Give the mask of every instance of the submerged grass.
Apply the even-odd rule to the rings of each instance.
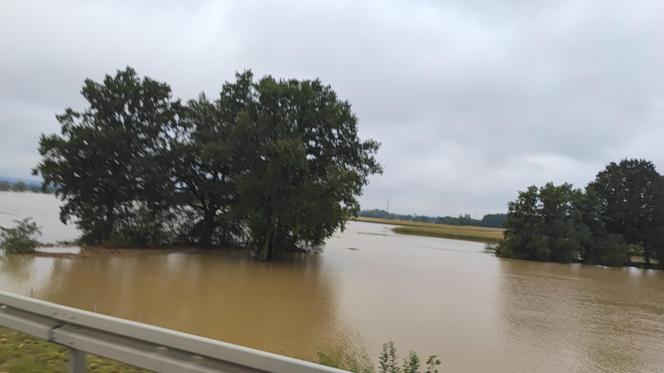
[[[28,336],[7,328],[0,327],[0,372],[22,373],[43,372],[66,372],[69,354],[66,348],[59,345]],[[117,362],[92,355],[87,356],[87,371],[100,373],[123,372],[148,372],[146,371]]]
[[[504,229],[473,226],[463,226],[418,222],[412,221],[362,217],[358,217],[356,221],[394,225],[399,226],[392,229],[395,233],[402,234],[425,236],[481,242],[488,243],[495,243],[503,241]]]

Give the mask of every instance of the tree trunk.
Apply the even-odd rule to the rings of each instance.
[[[107,206],[106,211],[106,216],[105,223],[103,227],[97,240],[102,243],[111,239],[115,223],[115,215],[113,210],[113,206]]]
[[[214,232],[215,226],[214,218],[215,216],[215,211],[212,209],[210,209],[205,211],[201,232],[201,236],[200,238],[199,245],[204,248],[212,248],[212,237]]]
[[[273,247],[274,243],[274,235],[272,231],[273,230],[269,230],[262,238],[258,244],[257,251],[258,251],[257,256],[258,260],[266,261],[272,258]]]

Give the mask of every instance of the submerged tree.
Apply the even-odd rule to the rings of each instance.
[[[368,176],[382,171],[374,156],[379,146],[378,142],[360,140],[357,133],[357,120],[348,102],[339,100],[333,90],[319,81],[277,80],[269,76],[254,82],[250,73],[238,75],[236,83],[226,85],[225,90],[233,91],[247,89],[242,103],[248,102],[239,115],[234,140],[242,151],[237,153],[241,171],[236,180],[239,196],[239,211],[246,221],[256,255],[263,259],[271,258],[281,250],[303,245],[319,245],[337,229],[344,226],[346,219],[359,211],[358,196],[368,181]]]
[[[42,136],[39,149],[42,159],[33,172],[43,175],[46,187],[55,187],[57,196],[64,201],[60,216],[64,222],[74,220],[84,233],[84,241],[94,243],[118,243],[136,245],[158,245],[184,241],[209,247],[232,241],[245,241],[261,259],[269,259],[285,249],[319,245],[360,209],[357,199],[371,174],[383,172],[374,156],[380,144],[372,140],[359,140],[356,119],[348,102],[339,100],[334,91],[317,80],[277,80],[268,76],[256,81],[250,71],[236,75],[236,81],[224,84],[218,99],[209,101],[204,95],[183,105],[172,99],[169,85],[137,76],[133,69],[127,68],[113,76],[107,76],[102,83],[86,80],[82,93],[89,105],[82,113],[69,109],[57,118],[62,126],[61,135]]]
[[[81,92],[89,105],[82,113],[69,108],[57,118],[61,125],[61,135],[41,135],[39,149],[42,159],[32,172],[43,176],[45,188],[54,187],[56,195],[65,202],[59,215],[64,223],[73,219],[82,231],[84,242],[96,243],[119,240],[134,244],[158,244],[164,241],[164,220],[169,211],[173,190],[167,158],[170,130],[176,118],[178,103],[171,100],[171,91],[169,85],[147,78],[140,79],[134,70],[128,67],[112,76],[107,75],[101,83],[87,79]]]
[[[607,165],[586,188],[584,193],[567,184],[556,187],[549,183],[542,188],[531,187],[525,192],[520,192],[516,201],[510,202],[504,242],[500,243],[497,253],[503,256],[527,259],[567,262],[579,259],[591,264],[622,265],[629,260],[630,253],[641,252],[647,264],[654,255],[661,261],[664,257],[664,178],[658,174],[650,161],[631,159]]]
[[[542,231],[543,221],[539,209],[539,192],[537,186],[529,186],[526,191],[519,192],[516,200],[508,203],[508,215],[505,225],[506,230],[504,234],[505,238],[497,248],[497,254],[504,256],[522,259],[543,260],[548,259],[549,253],[542,236]]]
[[[236,162],[234,155],[236,147],[230,136],[234,126],[234,121],[224,116],[220,104],[210,101],[202,94],[198,99],[189,101],[183,111],[178,127],[178,136],[174,138],[172,150],[172,169],[179,196],[178,201],[190,209],[184,213],[191,216],[190,225],[185,233],[190,239],[203,247],[209,247],[229,240],[228,236],[238,232],[237,224],[232,224],[238,220],[230,217],[236,212],[230,208],[237,198],[235,190]]]
[[[648,264],[656,251],[657,243],[655,239],[658,231],[664,228],[659,222],[658,215],[662,213],[658,208],[658,191],[661,187],[661,177],[657,172],[654,165],[649,161],[637,159],[626,159],[618,163],[611,162],[603,171],[598,173],[594,181],[588,185],[587,190],[595,196],[597,203],[603,209],[602,213],[606,231],[608,233],[622,236],[627,243],[637,245],[643,248],[644,258]]]
[[[589,232],[583,222],[583,216],[581,210],[582,192],[569,184],[563,184],[559,186],[549,183],[540,188],[531,185],[526,192],[520,192],[516,201],[509,204],[509,211],[506,227],[505,240],[498,246],[498,253],[501,255],[525,259],[565,262],[570,262],[579,259],[582,251],[582,243],[588,239]]]
[[[582,251],[582,244],[587,241],[590,233],[584,224],[581,204],[583,196],[582,192],[566,182],[558,187],[552,183],[548,183],[539,189],[539,194],[542,205],[541,212],[543,219],[542,231],[544,235],[546,244],[550,253],[548,260],[559,262],[571,262],[579,259]]]

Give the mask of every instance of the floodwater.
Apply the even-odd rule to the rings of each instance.
[[[483,251],[483,244],[434,238],[394,235],[386,225],[352,222],[346,231],[329,239],[323,254],[294,256],[278,262],[264,263],[251,261],[242,253],[173,252],[137,251],[114,253],[104,252],[70,257],[8,256],[0,260],[0,288],[46,300],[314,361],[318,351],[340,347],[366,350],[374,359],[383,343],[392,339],[403,356],[411,349],[423,355],[436,354],[443,360],[442,372],[664,372],[664,271],[541,263],[500,259]],[[49,219],[57,219],[57,202],[50,196],[28,194],[0,193],[0,226],[13,217],[34,216],[49,240],[69,240],[76,231]]]

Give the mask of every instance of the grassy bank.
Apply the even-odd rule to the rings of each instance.
[[[395,233],[413,235],[464,240],[489,243],[496,243],[503,239],[504,229],[469,226],[446,225],[442,224],[428,223],[410,221],[375,218],[357,217],[356,221],[394,225],[398,226],[392,229]]]
[[[22,373],[26,372],[66,372],[69,354],[66,348],[59,345],[34,338],[7,328],[0,327],[0,372]],[[88,355],[87,362],[87,371],[103,373],[120,372],[146,372],[146,371],[110,360]]]

